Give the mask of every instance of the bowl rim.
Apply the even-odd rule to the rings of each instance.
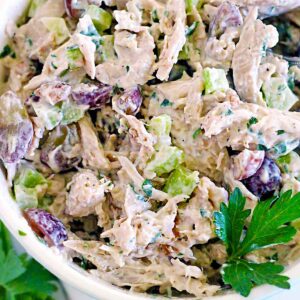
[[[103,300],[142,300],[153,299],[153,296],[149,295],[130,292],[115,286],[103,280],[93,277],[70,261],[55,248],[49,248],[38,239],[29,226],[12,196],[3,172],[0,169],[0,218],[11,233],[30,255],[56,276],[64,282],[77,289],[93,297]],[[23,12],[29,0],[2,0],[0,14],[0,50],[4,44],[5,40],[4,34],[6,25],[9,20],[16,20]],[[247,299],[268,299],[283,292],[283,290],[273,286],[264,285],[253,289],[250,295]],[[284,274],[290,277],[291,286],[300,285],[300,260],[287,268]],[[231,293],[218,296],[205,297],[206,300],[240,300],[245,298],[235,293]],[[162,296],[158,296],[154,298],[158,300],[163,300],[168,298]],[[19,234],[20,229],[27,235],[24,236]],[[194,297],[182,298],[183,299],[196,299]]]

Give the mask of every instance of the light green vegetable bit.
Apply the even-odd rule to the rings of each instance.
[[[205,68],[203,71],[203,75],[205,90],[205,94],[209,94],[213,93],[217,91],[224,91],[230,88],[226,77],[225,71],[223,69],[209,68]]]
[[[95,5],[89,5],[86,13],[90,16],[93,22],[93,23],[97,30],[100,34],[111,27],[112,19],[112,15],[108,12],[101,8]]]
[[[165,114],[164,114],[157,117],[154,117],[150,120],[149,125],[149,132],[153,133],[157,138],[157,144],[155,144],[159,147],[162,145],[170,145],[171,143],[170,133],[171,129],[172,121],[170,116]]]
[[[291,90],[288,85],[287,81],[283,78],[276,77],[272,77],[264,83],[262,87],[262,91],[264,95],[265,100],[268,107],[283,110],[289,110],[297,101],[298,103],[298,98]]]
[[[38,199],[44,196],[45,193],[48,186],[47,181],[42,174],[31,168],[25,165],[21,165],[20,169],[19,169],[14,181],[14,191],[16,200],[19,206],[24,209],[24,208],[37,207],[38,205]]]
[[[66,53],[67,58],[69,63],[69,68],[72,70],[81,67],[83,64],[83,56],[78,46],[79,45],[73,45],[75,46],[68,47]]]
[[[189,197],[199,182],[199,172],[195,171],[194,172],[182,166],[180,166],[175,170],[173,171],[167,180],[165,185],[164,187],[164,191],[173,196],[181,194],[188,195]]]
[[[112,60],[116,58],[116,56],[114,48],[114,36],[112,35],[106,35],[102,37],[101,57],[103,61],[105,61]]]
[[[67,125],[78,121],[83,117],[85,112],[88,108],[88,106],[82,105],[77,105],[76,103],[72,102],[64,102],[62,106],[62,115],[63,115],[61,123],[63,125]]]
[[[70,33],[64,19],[63,18],[53,17],[44,17],[40,19],[41,21],[47,29],[49,31],[53,33],[54,35],[55,41],[57,45],[60,45],[70,37]]]
[[[183,151],[178,148],[174,146],[162,146],[155,154],[151,161],[148,163],[145,169],[146,172],[154,172],[158,176],[168,173],[175,169],[182,163],[184,159],[184,155]]]

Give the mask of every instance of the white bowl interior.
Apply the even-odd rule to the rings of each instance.
[[[116,287],[102,280],[93,278],[85,272],[67,260],[54,249],[49,248],[39,241],[23,217],[17,205],[10,194],[3,172],[0,169],[0,217],[13,235],[21,244],[25,248],[27,252],[45,267],[63,281],[89,295],[98,299],[105,300],[137,300],[154,299],[151,295],[132,293]],[[21,15],[28,2],[27,0],[1,0],[0,21],[0,50],[5,44],[5,27],[8,21],[14,21]],[[265,299],[282,292],[282,290],[271,286],[261,286],[253,290],[250,296],[251,299]],[[292,285],[300,282],[300,263],[296,263],[284,273],[291,278]],[[229,294],[220,296],[204,298],[208,300],[231,300],[246,299],[236,294]],[[18,233],[19,229],[25,232],[27,236],[20,236]],[[167,299],[164,297],[155,296],[155,299],[160,300]],[[1,67],[0,69],[0,80],[1,78]],[[186,299],[196,299],[194,298],[183,298]]]

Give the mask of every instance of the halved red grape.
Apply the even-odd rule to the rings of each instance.
[[[8,163],[12,163],[17,162],[24,157],[27,152],[29,146],[33,136],[33,126],[29,118],[25,108],[20,98],[18,98],[16,94],[10,91],[8,91],[0,97],[0,159],[4,162]]]
[[[110,101],[113,88],[111,86],[100,83],[99,85],[89,84],[79,84],[72,92],[72,96],[75,102],[79,105],[89,105],[91,110],[92,109],[97,109],[102,107],[107,103]]]
[[[129,115],[135,115],[139,112],[143,99],[141,91],[139,87],[135,87],[124,91],[124,93],[118,98],[116,103],[117,107],[125,113]]]
[[[272,159],[266,157],[263,162],[261,166],[256,173],[252,176],[243,180],[242,181],[249,191],[251,191],[255,195],[260,198],[268,195],[272,192],[279,189],[281,184],[281,173],[279,168],[276,164]]]
[[[56,247],[62,246],[63,242],[68,238],[66,229],[62,222],[57,218],[48,212],[42,209],[31,208],[24,211],[24,216],[27,221],[34,232],[39,236],[44,239],[49,246],[58,246]]]
[[[210,25],[209,30],[209,36],[220,36],[227,29],[225,28],[233,27],[237,27],[243,24],[243,19],[239,10],[238,7],[233,4],[229,2],[225,2],[220,5],[216,14],[213,20]]]

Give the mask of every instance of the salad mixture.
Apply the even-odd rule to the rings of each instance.
[[[300,256],[300,193],[300,114],[299,109],[300,83],[300,0],[32,0],[18,23],[7,24],[8,43],[0,54],[3,76],[0,91],[0,157],[6,170],[7,180],[16,201],[33,230],[51,247],[56,247],[68,258],[92,275],[133,291],[161,294],[209,296],[232,288],[247,297],[253,285],[268,283],[288,289],[287,277],[279,275],[285,265]]]

